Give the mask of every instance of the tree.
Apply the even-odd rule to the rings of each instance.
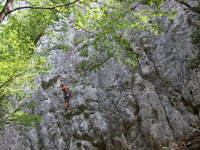
[[[126,51],[131,59],[136,60],[137,56],[132,51],[127,33],[133,31],[137,32],[142,30],[146,31],[151,30],[156,33],[160,27],[151,21],[153,17],[158,17],[170,14],[167,12],[162,12],[158,7],[163,4],[163,0],[138,0],[138,5],[148,5],[151,9],[138,12],[134,12],[135,7],[131,7],[132,0],[121,1],[107,0],[102,1],[82,0],[1,0],[0,9],[1,9],[0,16],[0,84],[0,107],[4,110],[1,114],[0,124],[4,125],[7,121],[12,122],[15,124],[21,124],[25,126],[34,125],[34,122],[41,121],[37,116],[29,114],[30,117],[27,122],[27,113],[23,113],[23,107],[28,106],[22,100],[31,94],[29,92],[34,85],[35,76],[40,73],[44,73],[48,68],[43,67],[46,63],[45,58],[45,54],[37,51],[36,49],[39,38],[46,34],[52,34],[47,30],[55,21],[69,19],[74,25],[74,27],[82,32],[88,33],[86,37],[84,36],[73,42],[82,43],[82,47],[79,49],[80,55],[88,57],[88,61],[78,64],[78,68],[84,70],[85,72],[98,70],[101,65],[108,59],[112,57],[116,60],[127,64],[132,67],[136,65],[136,61],[126,61],[128,59],[121,59],[120,54]],[[90,55],[87,50],[87,45],[91,45],[97,51]],[[96,54],[105,55],[104,59],[98,58]],[[76,14],[73,19],[69,16],[72,12]],[[14,103],[10,103],[10,99],[15,99]],[[27,124],[30,120],[32,120],[32,124]]]
[[[13,122],[14,124],[33,125],[33,122],[42,120],[39,117],[33,114],[29,114],[29,122],[28,120],[27,113],[25,113],[21,110],[30,105],[22,101],[30,95],[31,88],[35,86],[33,81],[38,73],[43,73],[49,68],[43,66],[47,63],[44,58],[44,54],[40,53],[35,50],[37,42],[43,34],[45,29],[51,21],[48,19],[54,15],[46,12],[36,11],[32,15],[31,10],[29,12],[25,12],[12,15],[4,23],[0,24],[0,87],[0,106],[3,111],[1,111],[1,115],[0,126],[3,126],[7,123]],[[7,6],[6,5],[10,3],[7,1],[2,11],[4,15],[4,11]],[[35,19],[35,17],[42,15],[42,17]],[[11,103],[11,99],[15,100]],[[32,122],[30,121],[32,118]],[[27,14],[30,13],[31,15]],[[23,18],[26,17],[26,19]]]

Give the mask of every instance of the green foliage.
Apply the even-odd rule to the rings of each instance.
[[[38,116],[34,114],[29,113],[25,113],[21,111],[17,111],[17,112],[11,115],[12,116],[7,116],[9,117],[9,121],[13,122],[13,125],[23,125],[25,127],[32,126],[30,127],[35,127],[35,124],[36,122],[39,123],[41,122],[41,117]]]
[[[36,117],[34,114],[27,114],[23,112],[23,108],[26,105],[20,105],[17,111],[15,108],[21,100],[26,99],[30,96],[32,88],[35,88],[36,86],[34,82],[36,75],[40,73],[45,73],[50,67],[44,67],[46,64],[45,55],[36,51],[36,45],[40,37],[45,34],[45,31],[49,24],[50,26],[55,18],[56,20],[55,14],[51,12],[35,10],[23,10],[13,14],[9,16],[8,21],[5,23],[0,24],[0,106],[3,111],[1,113],[1,118],[5,118],[0,123],[1,126],[3,126],[5,122],[9,121],[18,124],[22,123],[22,125],[32,125],[39,120],[40,116]],[[14,100],[12,105],[9,103],[10,99]],[[24,122],[23,119],[29,119]],[[27,115],[31,117],[25,118],[28,116]],[[15,113],[12,111],[15,110]],[[19,119],[19,121],[16,120]]]
[[[110,0],[106,0],[102,2],[98,2],[98,6],[95,1],[88,1],[86,5],[86,3],[80,3],[75,12],[76,14],[75,20],[79,26],[74,25],[78,30],[83,28],[87,31],[89,31],[92,38],[89,41],[84,38],[78,40],[83,42],[82,47],[79,51],[81,56],[89,58],[82,62],[77,65],[78,70],[82,69],[84,75],[88,75],[84,71],[97,71],[102,65],[108,59],[112,57],[118,62],[122,62],[136,69],[137,63],[137,57],[133,52],[128,55],[133,55],[131,60],[126,54],[122,59],[121,54],[125,53],[125,48],[133,49],[130,45],[130,33],[134,34],[135,32],[146,31],[150,31],[156,34],[161,31],[160,30],[161,25],[154,22],[152,20],[158,17],[168,16],[171,17],[177,12],[160,11],[160,7],[164,1],[162,0],[142,0],[143,4],[148,5],[150,9],[145,9],[146,7],[141,11],[136,13],[132,9],[131,5],[132,1],[127,1],[123,3]],[[88,53],[88,46],[91,46],[95,53]],[[104,59],[100,59],[100,57],[104,57]]]
[[[31,126],[32,127],[36,127],[36,123],[40,123],[42,120],[43,119],[39,116],[31,113],[26,113],[22,110],[25,109],[30,109],[35,107],[39,104],[35,102],[25,102],[22,100],[16,103],[6,100],[1,103],[0,103],[3,109],[3,112],[7,112],[6,113],[0,120],[0,127],[6,126],[4,125],[8,123],[9,123],[10,128],[12,126],[21,125],[25,127]]]
[[[21,88],[27,86],[31,87],[33,86],[32,82],[33,82],[35,76],[39,73],[45,72],[44,71],[48,68],[44,68],[44,65],[46,62],[43,56],[39,53],[35,51],[35,37],[33,34],[32,30],[35,30],[29,26],[35,23],[33,21],[30,25],[23,21],[23,19],[18,18],[14,18],[13,15],[11,20],[6,24],[1,24],[0,29],[1,27],[0,36],[0,54],[1,52],[0,59],[0,84],[1,96],[7,96],[11,94],[15,96],[15,95],[19,95],[19,94],[23,88]],[[27,27],[31,29],[27,31]]]
[[[199,47],[200,41],[200,28],[198,28],[194,33],[192,36],[192,40],[193,44],[197,44]]]
[[[196,56],[189,61],[189,66],[191,69],[195,69],[200,67],[200,28],[198,28],[194,33],[192,36],[192,43],[196,45]]]
[[[162,4],[165,0],[141,0],[144,4],[149,5],[156,7],[157,7]]]

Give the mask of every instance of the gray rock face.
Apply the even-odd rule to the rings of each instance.
[[[13,131],[10,129],[5,129],[3,136],[1,138],[0,149],[5,150],[11,149],[14,150],[96,150],[160,150],[169,149],[179,141],[196,128],[199,128],[200,115],[199,111],[200,105],[200,70],[193,71],[188,69],[187,62],[188,58],[193,57],[193,46],[191,43],[191,35],[195,30],[199,15],[193,12],[188,11],[178,3],[172,1],[167,4],[167,8],[178,10],[178,13],[173,20],[167,19],[161,21],[167,23],[163,28],[164,33],[156,35],[149,33],[138,33],[130,35],[131,41],[131,45],[135,47],[134,51],[138,56],[139,68],[138,72],[134,74],[125,66],[116,62],[112,58],[107,60],[100,72],[93,73],[89,76],[83,78],[74,73],[75,65],[79,62],[84,59],[75,52],[79,48],[75,46],[73,50],[68,52],[64,52],[60,50],[51,50],[48,58],[49,64],[53,66],[48,75],[40,75],[37,80],[40,88],[31,100],[40,103],[33,112],[43,117],[43,122],[37,125],[37,129],[31,129],[27,132]],[[61,81],[70,86],[72,92],[72,96],[70,100],[70,108],[66,111],[63,110],[63,96],[58,87]],[[69,29],[71,39],[77,36],[74,29]],[[84,86],[81,81],[90,83],[90,86]],[[45,44],[45,36],[43,41]]]

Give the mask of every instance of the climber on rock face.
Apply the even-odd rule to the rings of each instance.
[[[64,109],[67,110],[69,106],[69,105],[70,91],[68,86],[64,86],[64,84],[61,84],[61,88],[60,91],[61,89],[64,95]]]

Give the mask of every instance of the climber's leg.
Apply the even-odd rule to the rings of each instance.
[[[65,99],[64,102],[64,109],[67,110],[69,106],[69,99]]]

